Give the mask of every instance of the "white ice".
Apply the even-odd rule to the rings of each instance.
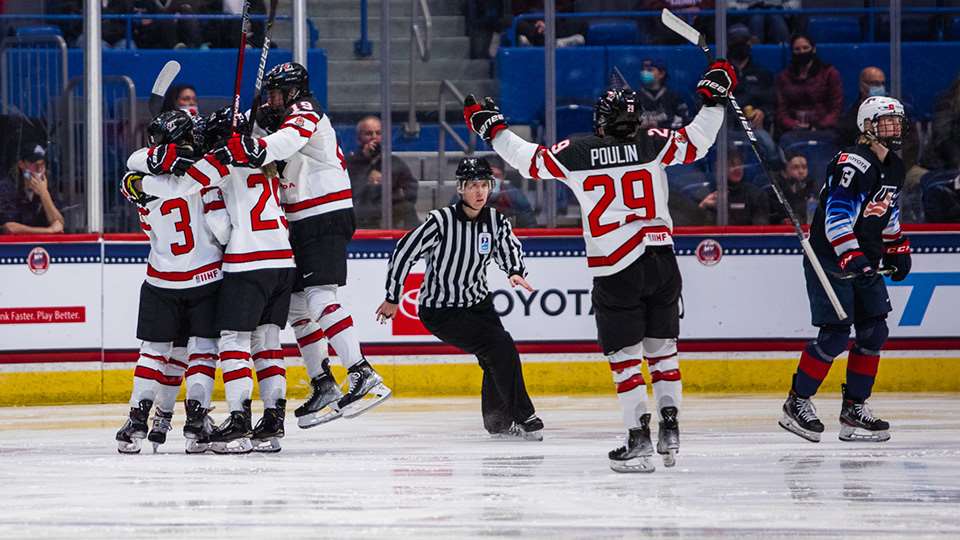
[[[821,444],[808,443],[776,426],[782,397],[687,396],[681,416],[682,444],[677,468],[665,469],[658,458],[655,474],[616,474],[609,469],[605,453],[622,443],[618,408],[614,397],[534,399],[547,428],[543,443],[491,440],[482,432],[478,399],[393,399],[356,420],[341,420],[306,431],[297,428],[291,412],[283,452],[275,455],[220,456],[183,454],[182,411],[176,412],[174,433],[159,455],[118,456],[113,438],[127,409],[122,405],[0,408],[0,538],[164,538],[423,537],[446,538],[506,536],[567,538],[716,537],[960,537],[960,400],[959,396],[879,394],[871,400],[875,411],[892,422],[892,440],[882,444],[838,442],[837,437],[838,396],[826,395],[815,400],[828,429]]]

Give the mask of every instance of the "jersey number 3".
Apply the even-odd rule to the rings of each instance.
[[[627,208],[635,210],[642,210],[642,214],[634,214],[637,219],[651,220],[656,217],[656,210],[653,189],[653,180],[650,171],[642,170],[628,171],[622,176],[619,183],[623,201]],[[591,236],[596,238],[613,231],[622,225],[618,222],[601,223],[601,219],[608,208],[617,198],[617,183],[610,175],[602,174],[589,176],[585,179],[583,187],[585,191],[591,191],[599,189],[603,191],[596,205],[588,214],[588,223]],[[629,217],[627,222],[632,221]]]
[[[183,234],[184,239],[183,243],[171,243],[170,248],[172,254],[176,256],[188,253],[193,249],[195,243],[191,227],[191,218],[187,201],[181,198],[165,200],[160,208],[161,214],[165,216],[176,210],[179,215],[179,219],[174,224],[175,230]]]

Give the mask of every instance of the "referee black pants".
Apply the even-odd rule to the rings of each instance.
[[[483,373],[481,404],[484,427],[490,434],[505,431],[514,422],[522,423],[536,412],[525,387],[519,354],[511,336],[504,328],[494,308],[492,298],[488,296],[482,302],[469,307],[431,308],[420,306],[419,317],[424,326],[439,339],[476,356]]]

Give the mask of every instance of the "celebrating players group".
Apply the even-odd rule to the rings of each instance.
[[[350,314],[337,301],[337,289],[346,284],[346,247],[355,230],[349,180],[330,120],[310,95],[306,70],[297,63],[277,65],[264,79],[265,101],[250,120],[226,108],[200,120],[179,109],[161,113],[148,127],[149,146],[131,155],[122,190],[139,208],[142,227],[150,237],[151,251],[141,295],[137,336],[142,342],[127,421],[116,436],[121,453],[138,453],[144,437],[157,445],[165,442],[180,385],[186,378],[186,452],[279,451],[284,429],[286,378],[278,333],[290,322],[311,380],[313,394],[296,412],[300,428],[358,415],[390,396],[390,390],[362,355]],[[580,202],[599,342],[609,362],[627,431],[626,445],[609,452],[610,467],[617,472],[652,472],[654,448],[671,467],[679,450],[679,417],[682,384],[677,349],[682,281],[673,248],[666,167],[702,159],[714,143],[737,80],[735,67],[720,59],[710,64],[695,90],[703,105],[692,122],[679,130],[640,129],[640,100],[623,80],[600,96],[594,110],[594,135],[561,142],[549,148],[528,142],[511,132],[493,100],[466,98],[464,120],[508,163],[530,179],[554,178],[569,186]],[[839,153],[830,164],[811,233],[811,244],[847,317],[839,317],[806,259],[804,263],[813,321],[820,335],[804,349],[779,425],[813,442],[824,430],[811,401],[833,362],[846,348],[851,326],[855,327],[840,417],[841,440],[887,441],[889,424],[873,416],[865,402],[870,395],[887,329],[885,321],[890,305],[880,268],[900,280],[910,271],[910,243],[901,235],[897,203],[904,173],[897,151],[905,121],[902,105],[896,99],[871,97],[860,107],[858,144]],[[465,337],[438,325],[434,334],[476,354],[485,372],[484,399],[488,398],[486,373],[492,371],[491,384],[512,385],[520,390],[499,396],[526,396],[517,355],[515,375],[497,375],[494,354],[513,355],[511,340],[497,320],[491,331],[510,346],[483,349],[483,336]],[[485,219],[462,190],[459,204],[437,212],[397,250],[448,243],[441,221]],[[208,414],[218,359],[230,415],[217,427]],[[463,228],[459,249],[492,253],[490,228]],[[542,425],[527,398],[513,432],[538,440]],[[659,422],[657,445],[652,444],[646,382],[640,369],[647,360]],[[348,372],[348,390],[342,393],[327,364],[328,342]],[[514,285],[528,286],[519,252],[502,251],[514,264],[502,264]],[[265,414],[253,428],[250,405],[255,371]],[[425,282],[435,310],[473,307],[441,302],[443,284]],[[388,276],[386,300],[378,312],[383,318],[392,315],[391,284],[404,276]],[[463,170],[489,170],[475,159]],[[469,303],[484,307],[486,299],[477,294]],[[470,191],[482,207],[486,194]],[[469,290],[486,293],[485,277],[480,285]],[[154,410],[152,430],[147,428],[150,409]],[[504,222],[491,213],[491,227]],[[501,242],[515,241],[508,229]]]

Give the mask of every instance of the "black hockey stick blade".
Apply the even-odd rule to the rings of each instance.
[[[181,68],[180,64],[176,61],[172,60],[165,64],[157,76],[153,85],[148,103],[150,112],[152,116],[158,115],[161,111],[164,97],[172,82],[178,74]]]

